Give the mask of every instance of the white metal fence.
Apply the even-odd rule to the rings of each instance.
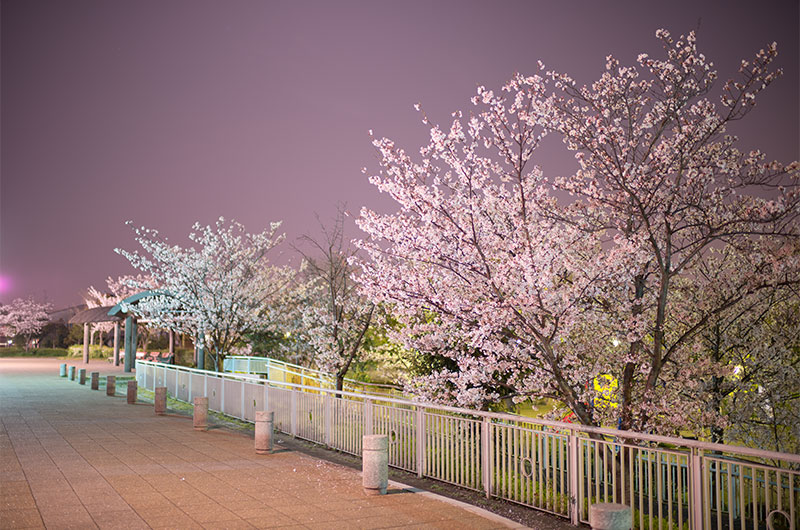
[[[135,375],[140,386],[151,390],[164,385],[177,400],[191,402],[194,397],[209,396],[209,408],[252,423],[258,410],[274,410],[276,430],[358,456],[363,434],[386,434],[389,438],[389,465],[395,467],[564,517],[574,524],[588,521],[588,505],[599,502],[621,502],[634,508],[634,528],[641,530],[800,529],[800,455],[770,452],[747,448],[534,419],[508,414],[483,412],[389,398],[383,398],[290,383],[269,381],[252,376],[204,371],[138,360]]]
[[[272,382],[285,382],[309,386],[333,389],[336,383],[335,376],[330,373],[266,357],[250,356],[227,356],[223,361],[223,371],[230,373],[263,375]],[[344,377],[343,386],[344,391],[402,398],[406,397],[399,387],[392,385],[368,383]]]

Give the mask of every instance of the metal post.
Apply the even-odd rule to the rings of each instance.
[[[417,475],[420,479],[423,477],[425,470],[425,454],[426,450],[425,443],[425,423],[424,408],[420,406],[417,406],[415,412],[415,431],[416,453],[416,459]]]
[[[703,488],[702,483],[703,469],[702,450],[696,448],[692,448],[690,462],[690,476],[691,496],[692,502],[690,508],[690,515],[692,522],[692,530],[702,530],[704,526],[703,501]]]
[[[291,435],[296,438],[298,431],[298,405],[297,401],[298,397],[298,392],[294,390],[290,390],[290,406],[291,428]]]
[[[333,435],[332,431],[333,419],[333,399],[331,395],[327,393],[323,394],[324,418],[324,440],[326,445],[330,447],[332,444]]]
[[[489,417],[484,417],[481,426],[481,462],[483,485],[484,492],[487,498],[491,498],[492,484],[491,453],[491,421]]]
[[[365,403],[364,418],[365,421],[364,430],[365,435],[373,435],[373,430],[374,406],[372,400],[368,399],[365,399]]]
[[[245,410],[245,381],[243,380],[239,380],[241,387],[241,418],[243,421],[246,417]]]
[[[225,379],[224,377],[220,377],[219,380],[220,380],[221,398],[221,403],[220,412],[225,413]]]
[[[578,499],[579,481],[583,479],[579,475],[581,471],[579,468],[578,458],[579,448],[579,439],[575,431],[571,431],[568,437],[568,462],[569,484],[568,499],[569,497],[569,513],[571,525],[580,526],[580,507],[579,503],[582,499]]]

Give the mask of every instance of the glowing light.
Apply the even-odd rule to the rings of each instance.
[[[0,276],[0,293],[10,290],[11,283],[9,278],[5,276],[1,275]]]

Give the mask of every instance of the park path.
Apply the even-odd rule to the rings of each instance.
[[[423,494],[391,486],[388,496],[364,497],[358,471],[286,449],[271,455],[255,456],[252,437],[223,429],[195,432],[189,419],[173,415],[155,416],[151,404],[126,405],[123,385],[119,385],[117,397],[106,396],[103,386],[99,392],[58,376],[58,359],[4,358],[0,360],[0,528],[275,528],[503,528],[517,526],[512,522],[474,507],[466,508]],[[96,361],[88,368],[106,374],[121,373],[121,369]]]

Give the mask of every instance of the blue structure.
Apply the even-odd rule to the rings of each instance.
[[[121,318],[125,317],[125,334],[124,347],[125,351],[124,366],[124,372],[131,372],[136,355],[137,335],[137,329],[138,321],[135,315],[122,308],[137,304],[141,299],[162,294],[157,291],[147,290],[131,296],[123,300],[111,308],[108,312],[108,316],[116,316]]]

